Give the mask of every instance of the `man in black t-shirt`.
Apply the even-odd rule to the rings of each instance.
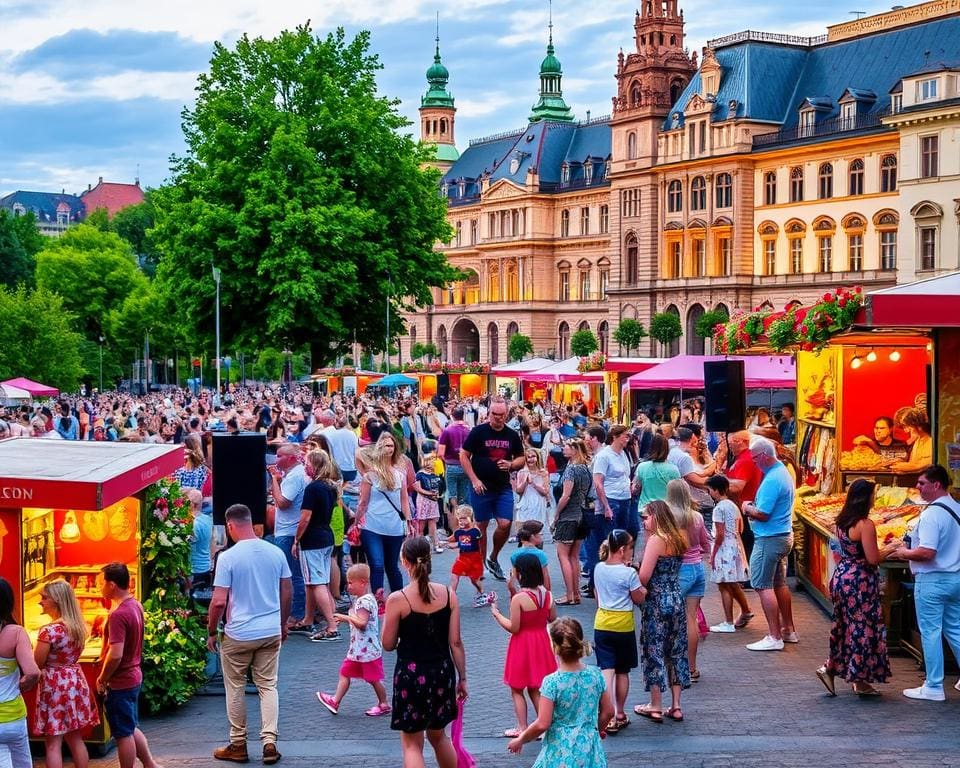
[[[506,426],[507,406],[504,400],[498,399],[491,403],[488,414],[489,422],[473,427],[460,451],[460,463],[471,484],[470,502],[481,533],[480,548],[488,570],[497,579],[506,580],[497,558],[507,540],[513,517],[513,494],[509,472],[518,470],[525,464],[522,441],[518,433]],[[491,555],[486,559],[488,522],[496,518]]]
[[[327,481],[315,479],[304,489],[300,518],[291,550],[302,571],[307,598],[304,625],[311,626],[315,610],[321,611],[327,624],[326,629],[312,633],[310,639],[315,642],[341,640],[334,617],[335,601],[330,589],[332,569],[339,567],[333,555],[334,537],[331,525],[333,511],[337,501],[337,492],[335,487]],[[321,472],[326,475],[332,471],[329,460],[324,453],[313,459],[308,457],[310,476],[314,477]]]

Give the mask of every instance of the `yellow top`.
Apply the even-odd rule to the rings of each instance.
[[[624,611],[599,608],[596,613],[595,620],[594,629],[599,630],[617,632],[629,632],[634,631],[635,627],[634,614],[633,610]]]

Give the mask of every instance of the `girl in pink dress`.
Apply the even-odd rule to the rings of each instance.
[[[40,598],[41,610],[54,620],[40,629],[33,657],[42,671],[37,693],[34,732],[45,738],[45,761],[47,768],[62,768],[62,742],[66,741],[76,768],[88,768],[88,754],[81,735],[82,729],[99,723],[99,716],[89,688],[78,662],[84,648],[88,632],[74,590],[65,580],[56,580],[42,586]]]
[[[495,603],[491,604],[492,616],[511,635],[505,659],[504,682],[510,687],[518,725],[504,732],[504,737],[515,738],[528,727],[527,708],[524,693],[525,689],[536,714],[539,706],[540,687],[544,677],[556,671],[557,666],[547,629],[547,623],[556,619],[557,611],[550,592],[543,587],[543,569],[539,560],[534,554],[517,556],[513,570],[513,576],[522,588],[511,600],[509,618],[502,615]]]

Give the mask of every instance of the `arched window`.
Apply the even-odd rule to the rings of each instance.
[[[891,193],[896,191],[897,187],[897,159],[895,155],[884,155],[881,161],[881,176],[880,191],[884,193]]]
[[[438,336],[439,352],[441,360],[447,360],[448,356],[448,334],[445,326],[441,325],[438,329]]]
[[[791,274],[802,274],[804,271],[804,242],[806,230],[806,226],[802,221],[794,220],[787,223],[785,230],[787,236],[789,248],[789,265]]]
[[[680,354],[680,339],[678,338],[670,342],[666,349],[668,357],[673,357]],[[680,317],[680,313],[677,307],[671,304],[666,308],[665,312],[670,313],[676,316],[679,321]]]
[[[833,197],[833,166],[829,163],[824,163],[819,166],[818,175],[818,199],[828,199]]]
[[[629,132],[627,136],[627,159],[634,160],[637,156],[637,137],[635,132]]]
[[[801,202],[804,198],[804,173],[802,165],[791,168],[790,177],[790,202]]]
[[[671,83],[670,90],[670,101],[671,105],[676,104],[680,97],[684,87],[682,80],[675,80]]]
[[[668,184],[667,204],[668,212],[674,213],[681,212],[683,207],[682,200],[682,183],[678,180],[673,180]]]
[[[864,232],[866,224],[865,219],[857,214],[851,214],[844,218],[842,223],[847,239],[847,270],[852,271],[862,271],[864,267],[863,253],[864,249]]]
[[[569,262],[564,260],[558,264],[559,286],[558,297],[561,302],[569,302],[571,297],[570,282],[570,278],[571,266]]]
[[[507,327],[507,336],[508,342],[514,336],[519,333],[519,326],[517,322],[511,321]]]
[[[858,158],[851,162],[849,168],[849,181],[848,194],[851,196],[858,196],[863,194],[864,190],[864,164],[863,160]]]
[[[581,321],[578,326],[578,331],[590,331],[590,327],[589,322],[585,321]]]
[[[825,274],[834,271],[833,254],[833,237],[836,227],[835,222],[831,219],[827,217],[821,217],[814,222],[813,227],[815,236],[817,240],[818,269],[821,274]]]
[[[631,106],[636,107],[640,105],[641,101],[641,89],[638,83],[635,82],[631,84],[630,93],[630,100]]]
[[[440,135],[442,136],[447,133],[447,121],[445,118],[441,118],[440,123]]]
[[[897,270],[897,256],[898,242],[897,238],[899,223],[899,218],[897,212],[890,210],[884,210],[877,213],[873,218],[874,226],[878,233],[880,242],[880,270]]]
[[[599,350],[602,354],[607,355],[609,347],[609,326],[607,321],[601,321],[598,326],[597,334],[599,345]]]
[[[639,254],[638,241],[635,235],[631,233],[627,236],[624,249],[625,253],[624,268],[625,282],[630,285],[636,284],[638,277],[638,262]]]
[[[568,209],[563,209],[561,213],[561,237],[568,237],[570,229],[570,213]]]
[[[764,201],[765,205],[775,205],[777,201],[777,175],[775,171],[769,171],[764,176]]]
[[[696,176],[691,183],[691,195],[690,204],[691,210],[696,211],[704,210],[706,207],[706,182],[704,176]]]
[[[487,330],[488,342],[488,362],[492,365],[499,363],[499,331],[496,323],[490,323]]]
[[[686,354],[691,355],[703,355],[705,351],[704,337],[699,336],[696,331],[696,327],[697,323],[704,313],[704,308],[700,303],[696,303],[688,309],[686,328]]]
[[[558,327],[558,344],[557,349],[558,355],[561,360],[565,359],[569,357],[570,328],[567,322],[563,320]]]
[[[717,175],[715,183],[715,196],[716,208],[728,208],[732,206],[732,176],[728,173],[721,173]]]

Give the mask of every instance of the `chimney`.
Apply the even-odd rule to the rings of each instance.
[[[88,185],[88,192],[92,190],[92,186],[89,182]]]
[[[102,185],[103,181],[103,177],[101,176],[99,176],[99,180],[98,185]]]

